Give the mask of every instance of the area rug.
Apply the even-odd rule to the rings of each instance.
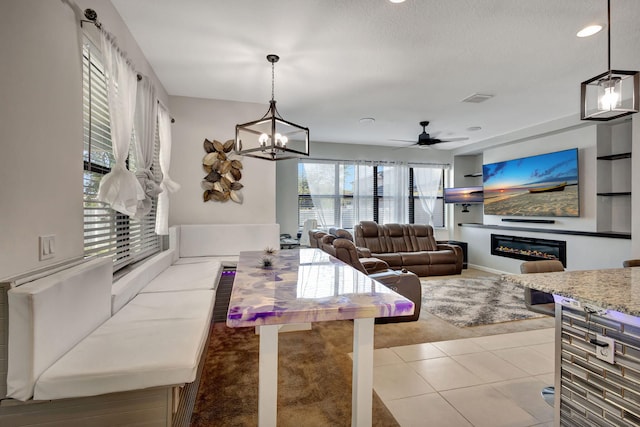
[[[351,371],[352,361],[348,354],[352,349],[353,323],[349,321],[317,322],[310,331],[280,333],[279,342],[278,403],[277,426],[351,426]],[[223,323],[214,323],[201,380],[191,421],[191,427],[248,426],[257,426],[258,400],[258,370],[259,338],[252,328],[229,328]],[[398,426],[394,418],[374,392],[373,411],[373,426]]]
[[[422,280],[422,309],[458,327],[468,327],[541,317],[545,315],[528,311],[524,303],[524,292],[522,288],[502,280],[497,276],[493,277],[463,278],[455,278],[439,280]]]

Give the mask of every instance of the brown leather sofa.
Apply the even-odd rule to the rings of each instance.
[[[367,274],[373,279],[379,282],[413,302],[415,307],[413,315],[376,318],[376,323],[383,323],[415,321],[419,318],[421,306],[422,294],[421,284],[419,279],[414,273],[389,269],[380,270],[374,273],[369,273],[363,265],[353,242],[345,238],[335,238],[332,242],[334,252],[333,256],[357,269],[363,273]]]
[[[422,224],[390,224],[380,225],[373,221],[362,221],[354,227],[354,239],[360,253],[366,257],[374,257],[385,261],[391,269],[398,270],[405,269],[414,273],[419,276],[448,275],[461,274],[463,263],[463,252],[459,246],[447,244],[438,244],[435,239],[432,226]]]

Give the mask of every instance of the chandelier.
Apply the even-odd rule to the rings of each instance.
[[[611,23],[610,0],[607,0],[608,23],[607,28],[608,33],[607,38],[608,71],[581,83],[581,120],[607,121],[638,112],[639,108],[639,80],[638,71],[623,71],[611,69]]]
[[[277,110],[274,95],[274,65],[279,59],[279,55],[269,54],[266,58],[271,63],[272,71],[272,95],[268,110],[262,118],[247,123],[236,125],[235,150],[237,154],[268,160],[281,160],[300,157],[299,155],[309,155],[309,129],[283,119]]]

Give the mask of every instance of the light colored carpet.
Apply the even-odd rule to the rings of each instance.
[[[458,327],[468,327],[543,317],[544,315],[528,311],[524,303],[523,289],[508,282],[501,280],[499,276],[488,276],[486,277],[456,278],[422,280],[422,309]]]

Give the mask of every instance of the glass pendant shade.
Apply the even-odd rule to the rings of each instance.
[[[638,112],[639,110],[639,73],[636,71],[624,71],[612,70],[581,83],[581,120],[587,120],[606,121]]]
[[[293,158],[297,158],[301,155],[309,156],[309,129],[285,120],[279,115],[274,98],[274,80],[273,75],[274,71],[273,64],[279,60],[278,55],[268,55],[267,59],[272,65],[272,96],[267,113],[260,119],[242,124],[236,125],[235,150],[237,154],[269,160],[281,160]]]
[[[639,111],[639,99],[640,89],[638,71],[623,71],[611,69],[611,1],[607,0],[607,57],[608,71],[581,83],[581,120],[607,121],[635,113]]]

